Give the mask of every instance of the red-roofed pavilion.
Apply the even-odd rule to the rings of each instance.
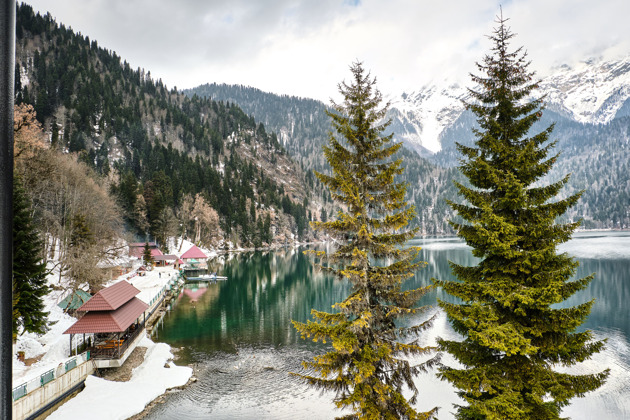
[[[135,296],[141,291],[124,280],[100,291],[77,310],[81,312],[87,312],[63,334],[70,334],[70,343],[74,334],[94,334],[94,344],[90,350],[92,359],[118,359],[119,363],[104,365],[98,367],[116,367],[122,364],[128,355],[140,334],[144,329],[144,319],[139,320],[149,306],[136,297]]]

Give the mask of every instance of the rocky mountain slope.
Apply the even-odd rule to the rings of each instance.
[[[552,75],[542,79],[538,93],[545,98],[547,109],[568,120],[588,124],[607,124],[615,118],[630,115],[630,57],[613,61],[604,61],[600,59],[592,59],[585,61],[574,67],[562,66],[553,70]],[[464,112],[464,107],[461,101],[468,98],[466,87],[443,80],[408,93],[403,93],[391,99],[393,104],[390,116],[394,121],[394,130],[400,139],[412,148],[426,155],[428,151],[436,153],[442,149],[446,131],[452,129]]]
[[[15,82],[16,104],[32,105],[47,137],[46,146],[60,154],[69,154],[92,170],[108,187],[121,209],[127,228],[144,239],[146,234],[164,244],[167,237],[192,231],[207,231],[207,247],[219,243],[223,246],[259,246],[263,243],[283,243],[310,238],[308,221],[318,216],[325,204],[317,185],[287,153],[274,133],[234,104],[187,97],[175,89],[169,89],[144,69],[134,69],[114,52],[100,47],[97,42],[59,23],[49,14],[41,15],[24,3],[17,7]],[[201,217],[190,216],[196,212],[207,217],[207,226],[199,227]],[[189,223],[179,223],[185,218]]]
[[[243,110],[264,123],[267,128],[279,133],[279,139],[286,150],[305,169],[308,180],[314,171],[326,172],[328,168],[321,148],[327,141],[330,128],[330,119],[326,113],[327,106],[321,102],[312,99],[275,95],[250,87],[212,83],[184,91],[190,97],[200,96],[206,98],[238,104]],[[457,174],[453,168],[442,168],[421,157],[415,150],[403,148],[399,156],[403,158],[406,170],[400,179],[413,187],[409,189],[408,200],[416,206],[418,217],[411,223],[419,226],[423,234],[439,234],[450,233],[448,219],[451,215],[450,210],[442,198],[455,194],[451,179]],[[330,199],[329,194],[322,192],[321,198],[325,203]]]
[[[535,129],[543,129],[552,123],[556,125],[552,137],[561,156],[546,182],[560,179],[565,173],[573,173],[564,195],[585,191],[579,204],[566,215],[570,219],[583,218],[586,228],[630,228],[630,175],[628,165],[630,161],[630,57],[623,60],[608,62],[593,59],[573,68],[566,66],[558,68],[553,75],[542,80],[538,94],[546,96],[547,108]],[[457,168],[459,156],[454,143],[472,144],[474,138],[472,130],[477,124],[471,113],[465,110],[462,101],[467,98],[466,87],[445,81],[388,99],[393,103],[389,113],[395,138],[408,146],[404,156],[407,169],[404,180],[410,184],[409,199],[416,205],[418,212],[417,222],[426,234],[450,232],[446,220],[453,216],[444,199],[457,199],[451,180],[458,176]],[[323,103],[308,99],[274,95],[249,87],[211,84],[185,92],[222,100],[232,101],[274,130],[282,133],[282,145],[307,169],[321,170],[326,168],[320,151],[330,127]]]

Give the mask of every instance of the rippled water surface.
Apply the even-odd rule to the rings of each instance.
[[[190,285],[182,293],[153,338],[178,348],[178,364],[195,364],[199,380],[184,390],[170,394],[164,404],[157,404],[146,419],[329,419],[342,414],[333,407],[330,395],[323,395],[305,386],[288,372],[301,372],[300,362],[326,351],[325,346],[300,339],[291,325],[291,320],[306,322],[312,308],[329,311],[332,304],[346,297],[349,285],[331,279],[314,270],[311,261],[298,250],[283,250],[265,253],[246,253],[215,262],[217,271],[228,277],[228,281],[205,285]],[[576,277],[597,273],[588,289],[573,296],[565,305],[574,305],[595,298],[596,302],[589,318],[583,327],[593,330],[596,336],[609,339],[606,350],[571,371],[587,373],[611,368],[611,376],[605,386],[581,399],[577,399],[562,413],[575,419],[630,419],[630,235],[625,233],[582,233],[560,249],[575,256],[581,263]],[[469,265],[475,262],[468,247],[456,238],[435,238],[415,241],[423,247],[422,259],[429,263],[409,283],[409,288],[429,284],[431,278],[451,278],[447,260]],[[452,419],[452,404],[458,400],[451,386],[426,373],[416,381],[420,390],[419,409],[440,406],[439,419]],[[444,315],[439,313],[434,325],[421,339],[426,343],[434,343],[435,337],[456,337]],[[449,299],[439,289],[423,298],[423,304],[434,305],[436,298]],[[444,363],[454,362],[445,356]]]

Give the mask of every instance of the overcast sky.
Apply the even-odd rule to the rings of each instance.
[[[357,59],[377,78],[380,90],[388,94],[410,92],[434,80],[444,78],[469,84],[468,75],[491,46],[485,35],[490,34],[501,3],[504,16],[510,18],[509,25],[517,35],[512,45],[525,47],[539,76],[544,76],[554,65],[567,64],[574,65],[591,57],[616,58],[630,55],[630,0],[624,0],[239,0],[29,0],[36,11],[51,13],[56,20],[97,41],[100,46],[114,51],[134,68],[143,67],[155,78],[161,78],[169,87],[188,88],[211,82],[249,85],[270,92],[315,98],[325,101],[338,97],[336,84],[351,77],[347,67]]]

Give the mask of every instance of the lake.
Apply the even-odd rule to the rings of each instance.
[[[177,348],[177,363],[196,365],[198,381],[185,389],[168,395],[165,403],[156,405],[147,415],[146,419],[330,419],[341,414],[331,403],[332,397],[307,387],[288,373],[301,371],[301,362],[325,351],[324,345],[302,340],[292,327],[291,320],[306,322],[312,308],[329,311],[331,306],[345,297],[349,289],[346,283],[334,280],[317,271],[301,249],[287,249],[271,252],[251,252],[223,257],[215,262],[218,273],[229,279],[212,284],[187,285],[152,338]],[[610,367],[612,375],[601,389],[573,401],[562,413],[574,419],[630,419],[630,232],[585,232],[577,234],[559,249],[576,257],[581,262],[576,277],[597,273],[588,288],[572,297],[564,305],[575,305],[595,298],[596,302],[588,319],[581,328],[591,329],[598,338],[608,338],[606,350],[579,366],[572,368],[572,372],[596,372]],[[451,278],[448,260],[467,265],[476,263],[469,249],[459,238],[422,238],[411,242],[422,247],[421,258],[429,264],[408,281],[409,287],[428,285],[432,277],[444,279]],[[452,419],[452,404],[459,401],[449,383],[441,382],[431,372],[416,379],[420,393],[418,409],[428,409],[439,405],[439,419]],[[421,337],[422,343],[433,344],[436,337],[456,338],[444,314],[438,311],[434,326]],[[438,289],[423,298],[422,303],[434,306],[430,313],[436,313],[435,298],[450,299]],[[454,361],[445,355],[443,361],[448,364]]]

